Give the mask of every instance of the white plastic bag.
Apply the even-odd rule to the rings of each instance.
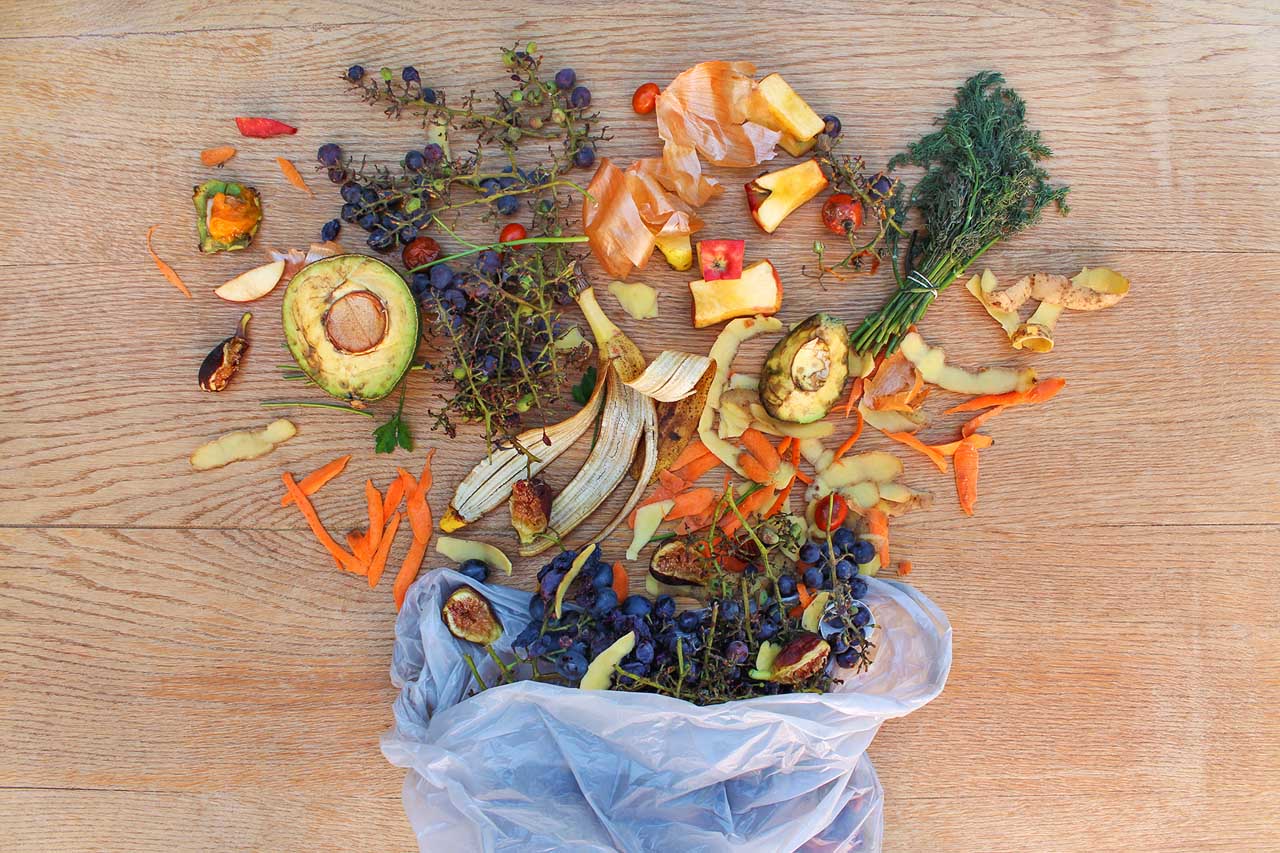
[[[848,678],[836,693],[777,695],[702,707],[661,695],[574,689],[530,681],[494,687],[468,698],[473,678],[462,656],[469,653],[487,682],[498,670],[482,649],[454,638],[439,620],[440,604],[462,583],[480,589],[494,605],[506,632],[495,648],[501,655],[528,621],[529,593],[475,582],[455,572],[437,568],[412,586],[397,620],[391,679],[402,691],[394,705],[395,727],[381,738],[384,756],[407,771],[402,800],[422,851],[879,851],[883,821],[881,787],[865,751],[883,720],[904,715],[933,699],[944,686],[951,662],[951,628],[944,614],[912,586],[870,578],[866,597],[876,622],[874,662],[868,671]]]

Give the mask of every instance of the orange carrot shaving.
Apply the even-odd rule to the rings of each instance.
[[[408,499],[406,508],[414,538],[428,540],[431,535],[432,517],[429,505],[425,499],[425,495],[419,492],[415,492]]]
[[[152,247],[152,233],[160,226],[154,225],[149,228],[146,237],[146,248],[152,260],[167,280],[188,298],[192,298],[192,294],[176,271],[168,264],[159,257]]]
[[[767,436],[755,428],[748,428],[741,434],[741,440],[747,450],[760,464],[765,470],[771,474],[777,471],[781,464],[781,459],[777,451],[770,442]]]
[[[927,456],[941,472],[946,473],[948,469],[947,457],[933,446],[927,445],[910,433],[898,432],[884,432],[888,438],[905,445]]]
[[[695,440],[686,447],[670,466],[670,470],[675,470],[686,466],[706,455],[711,454],[711,451],[699,440]]]
[[[433,482],[433,476],[431,467],[433,458],[435,453],[435,448],[431,448],[427,452],[422,473],[417,481],[418,489],[424,497],[431,487]]]
[[[979,455],[977,446],[967,439],[962,441],[954,456],[955,464],[955,480],[957,495],[962,511],[969,516],[973,516],[977,497],[977,486],[979,471]]]
[[[971,444],[977,449],[983,449],[989,447],[994,443],[992,438],[988,435],[975,433],[952,442],[930,446],[936,451],[944,456],[953,457],[961,445],[965,443]]]
[[[323,486],[342,472],[351,458],[350,454],[335,459],[309,474],[297,483],[304,495],[310,496],[319,491]],[[281,497],[280,504],[283,508],[293,502],[292,495],[287,492]]]
[[[860,409],[857,411],[858,419],[854,432],[837,448],[832,461],[838,460],[854,446],[861,435],[864,427],[864,417]]]
[[[408,589],[416,578],[427,549],[428,541],[414,538],[393,584],[393,593],[398,612],[401,608]]]
[[[384,519],[389,519],[393,512],[397,510],[403,498],[405,489],[405,483],[403,478],[398,476],[390,482],[383,500],[383,515]]]
[[[684,492],[674,497],[674,507],[664,516],[664,520],[675,520],[686,517],[702,515],[709,511],[715,504],[717,496],[715,490],[709,487],[703,487]]]
[[[772,480],[772,473],[754,456],[747,451],[739,455],[738,461],[745,475],[754,482],[761,484],[769,484]]]
[[[667,490],[669,497],[673,497],[686,489],[689,484],[682,478],[675,475],[668,471],[660,471],[658,476],[661,486]]]
[[[989,418],[997,416],[1005,410],[1006,406],[996,406],[980,414],[966,422],[962,427],[961,431],[962,437],[967,438],[975,434],[977,429]]]
[[[874,507],[864,511],[864,516],[868,524],[868,530],[869,534],[866,538],[876,544],[881,566],[889,566],[889,527],[888,516],[881,510]]]
[[[714,454],[709,452],[681,468],[673,468],[673,473],[687,483],[694,483],[709,471],[720,465],[722,461]]]
[[[849,417],[859,399],[861,398],[863,391],[863,387],[864,381],[863,377],[856,377],[851,385],[850,394],[845,406],[843,414],[845,418]]]
[[[744,518],[760,511],[773,500],[774,490],[768,487],[759,489],[737,503],[738,510]],[[742,522],[738,515],[730,509],[729,514],[723,517],[720,525],[724,535],[731,536],[736,533],[741,526]]]
[[[207,149],[200,152],[200,159],[202,164],[208,167],[214,167],[219,166],[231,159],[237,152],[235,146],[225,145]]]
[[[376,587],[384,571],[391,546],[401,521],[402,513],[396,512],[391,515],[381,536],[381,540],[377,549],[370,559],[369,563],[368,580],[370,588]]]
[[[978,396],[958,405],[945,410],[946,414],[974,411],[995,406],[1006,406],[1042,403],[1054,397],[1065,385],[1065,378],[1051,378],[1038,382],[1025,391],[1016,391],[999,394]]]
[[[629,579],[625,568],[620,561],[614,563],[612,567],[613,574],[612,587],[620,603],[627,598],[629,589]]]
[[[679,535],[683,536],[706,528],[713,522],[713,512],[709,512],[695,516],[689,516],[680,520],[676,527],[675,532]]]
[[[788,611],[788,615],[793,618],[800,618],[807,607],[812,600],[812,596],[806,586],[802,583],[797,583],[797,594],[799,598],[799,602]]]
[[[367,562],[369,554],[366,550],[365,546],[367,542],[367,536],[359,531],[354,530],[347,533],[346,540],[348,546],[354,556],[362,563]]]
[[[721,559],[721,563],[726,570],[735,573],[742,573],[748,564],[744,559],[732,554],[726,554]]]
[[[383,512],[383,497],[370,480],[366,480],[365,488],[369,525],[364,540],[366,550],[365,561],[379,548],[385,518]]]
[[[290,473],[282,472],[282,479],[286,487],[315,536],[325,548],[339,563],[346,570],[358,574],[364,574],[364,568],[355,557],[340,546],[325,529],[308,497],[300,489]]]
[[[782,490],[773,504],[764,514],[764,518],[770,518],[779,513],[787,505],[797,477],[793,476]]]
[[[315,194],[306,183],[303,177],[294,164],[287,159],[278,157],[276,161],[285,178],[295,187],[304,191],[314,198]]]
[[[780,441],[777,448],[777,451],[780,457],[789,451],[795,440],[792,436],[784,436]]]
[[[898,574],[900,577],[904,577],[910,574],[913,567],[911,561],[905,560],[899,562],[898,570]]]

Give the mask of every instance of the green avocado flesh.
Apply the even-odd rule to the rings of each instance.
[[[767,412],[777,420],[795,423],[809,423],[821,419],[838,402],[848,375],[848,337],[845,325],[839,319],[819,312],[798,325],[772,349],[765,362],[761,377],[760,394],[762,403]]]
[[[409,368],[419,339],[419,315],[415,301],[403,278],[392,267],[372,257],[348,254],[325,258],[303,267],[291,280],[283,298],[283,326],[288,348],[303,371],[323,390],[358,407],[389,395]]]

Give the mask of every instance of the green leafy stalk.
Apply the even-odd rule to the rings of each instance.
[[[388,421],[374,430],[375,448],[375,453],[393,453],[397,446],[407,451],[412,452],[414,446],[411,432],[408,426],[402,419],[403,408],[405,397],[405,388],[402,384],[400,399],[397,410]]]
[[[910,204],[921,212],[926,232],[903,260],[907,271],[898,275],[899,289],[884,307],[864,320],[851,337],[853,346],[861,353],[893,352],[910,326],[920,320],[934,299],[992,246],[1036,223],[1051,203],[1065,215],[1068,187],[1050,184],[1048,172],[1037,163],[1053,153],[1041,140],[1039,132],[1026,126],[1024,101],[1012,90],[1003,87],[1004,77],[997,72],[983,71],[968,79],[956,92],[956,103],[938,121],[940,129],[920,139],[889,162],[890,170],[905,164],[921,166],[926,171],[911,193]],[[895,255],[900,234],[890,231],[888,238]]]

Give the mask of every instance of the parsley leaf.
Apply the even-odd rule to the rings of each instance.
[[[597,381],[597,370],[595,366],[591,364],[585,371],[579,383],[572,387],[571,392],[572,399],[580,405],[585,405],[593,392]]]
[[[407,423],[403,421],[402,416],[405,393],[405,389],[403,385],[399,405],[394,415],[385,423],[374,430],[373,434],[375,441],[375,453],[392,453],[398,447],[411,452],[414,446],[412,435]]]

